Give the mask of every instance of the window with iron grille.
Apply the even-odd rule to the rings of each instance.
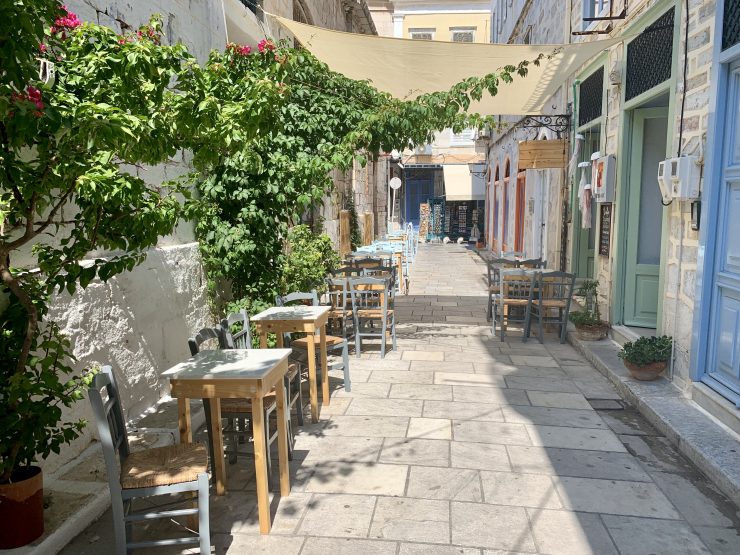
[[[580,103],[578,117],[578,126],[583,125],[601,116],[602,114],[604,69],[603,66],[580,83],[579,92],[579,101]]]
[[[434,40],[435,30],[437,29],[431,28],[427,28],[425,29],[419,28],[415,29],[409,29],[409,35],[411,39],[418,40]]]
[[[739,43],[740,43],[740,0],[725,0],[724,5],[724,19],[723,28],[722,49],[725,50]]]
[[[674,9],[672,8],[649,26],[627,46],[626,101],[634,98],[669,79],[670,79],[673,53]]]
[[[451,38],[453,42],[465,42],[470,43],[474,42],[474,36],[476,28],[472,27],[468,27],[462,28],[450,28],[451,34]]]

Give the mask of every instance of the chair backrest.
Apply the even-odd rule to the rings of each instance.
[[[312,306],[318,306],[319,302],[317,290],[313,289],[309,292],[295,292],[282,296],[276,296],[275,300],[276,306],[287,306],[292,303],[303,303],[303,301],[311,301]]]
[[[502,302],[509,300],[527,300],[533,297],[534,289],[534,283],[535,277],[516,270],[501,270],[501,296]]]
[[[351,266],[364,269],[367,268],[375,268],[383,266],[383,262],[380,258],[370,257],[363,258],[356,258],[351,261]]]
[[[379,308],[383,310],[383,317],[386,316],[388,308],[392,305],[393,299],[393,287],[390,286],[389,280],[375,277],[362,277],[358,278],[353,278],[349,280],[353,311],[357,319],[357,310],[364,308]]]
[[[358,276],[362,274],[362,267],[355,267],[350,265],[334,269],[329,273],[335,277],[345,277]]]
[[[221,320],[221,328],[225,344],[225,348],[234,349],[248,349],[252,348],[252,339],[250,325],[249,316],[245,309],[238,312],[230,314],[225,318]],[[237,330],[232,332],[233,327],[237,325],[242,325]]]
[[[327,295],[330,305],[335,309],[347,309],[351,308],[351,299],[348,280],[347,278],[326,278],[327,290]]]
[[[213,339],[217,340],[219,348],[225,348],[226,344],[221,327],[207,327],[202,329],[194,336],[188,339],[188,345],[192,356],[194,356],[200,352],[202,344],[209,339]]]
[[[556,271],[552,272],[540,273],[537,279],[540,283],[539,304],[543,305],[545,301],[564,301],[566,309],[569,309],[575,283],[575,274]]]
[[[120,464],[129,456],[129,447],[125,422],[118,389],[115,377],[110,366],[104,366],[94,378],[88,392],[102,448],[112,495],[120,489]],[[100,393],[105,390],[105,397]]]

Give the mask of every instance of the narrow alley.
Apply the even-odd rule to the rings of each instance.
[[[736,534],[740,521],[733,506],[634,410],[623,404],[612,386],[569,345],[550,339],[542,346],[535,338],[524,344],[516,330],[505,343],[492,337],[485,316],[485,264],[476,253],[456,245],[422,245],[411,273],[410,295],[397,298],[398,349],[381,360],[375,352],[351,359],[352,392],[344,392],[338,371],[330,406],[323,406],[319,423],[301,428],[297,436],[291,495],[272,505],[276,512],[271,535],[260,537],[255,507],[247,519],[244,507],[255,506],[252,463],[228,467],[228,495],[212,499],[211,530],[217,553],[425,555],[528,553],[553,554],[732,554],[740,552]],[[102,553],[112,539],[109,513],[67,547],[65,553]]]

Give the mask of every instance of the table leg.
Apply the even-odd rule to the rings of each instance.
[[[264,348],[263,349],[268,347],[267,338],[267,332],[265,331],[260,330],[260,338],[259,340],[260,344],[260,348]]]
[[[329,387],[328,366],[327,356],[326,333],[325,328],[323,325],[320,330],[320,350],[322,378],[322,403],[328,406],[330,403]]]
[[[283,348],[284,346],[283,332],[278,332],[276,335],[276,348]]]
[[[212,447],[212,458],[213,456],[212,466],[214,474],[216,495],[225,495],[225,486],[226,476],[223,445],[223,436],[220,412],[220,399],[214,398],[209,400],[207,411],[209,411],[211,432],[210,440]]]
[[[312,422],[317,423],[319,420],[318,394],[317,383],[316,360],[316,348],[315,343],[310,336],[307,344],[308,354],[309,386]]]
[[[253,428],[255,468],[258,508],[259,525],[261,534],[269,534],[271,527],[271,521],[269,497],[268,482],[268,470],[266,460],[266,451],[268,447],[266,443],[263,398],[261,396],[252,398],[252,412]],[[280,416],[278,413],[278,422],[280,422]],[[282,385],[279,383],[278,388]]]
[[[290,482],[288,452],[288,432],[287,420],[289,417],[289,406],[286,401],[286,395],[283,380],[280,380],[276,385],[277,420],[279,457],[280,484],[281,492],[281,496],[288,496],[290,492]]]
[[[190,400],[187,398],[178,397],[178,423],[180,438],[180,443],[192,443],[191,419],[190,408]]]

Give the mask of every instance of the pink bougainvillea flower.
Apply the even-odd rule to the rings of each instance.
[[[258,49],[260,53],[264,53],[266,51],[271,51],[275,50],[275,46],[271,41],[267,39],[262,39],[258,44]]]
[[[47,50],[47,45],[43,43],[39,44],[39,49],[41,53],[45,53]]]
[[[67,14],[56,19],[50,29],[51,34],[55,34],[61,31],[61,37],[63,41],[67,35],[66,30],[72,30],[78,27],[82,24],[78,17],[75,13],[69,11],[66,6],[62,6],[62,10]]]

